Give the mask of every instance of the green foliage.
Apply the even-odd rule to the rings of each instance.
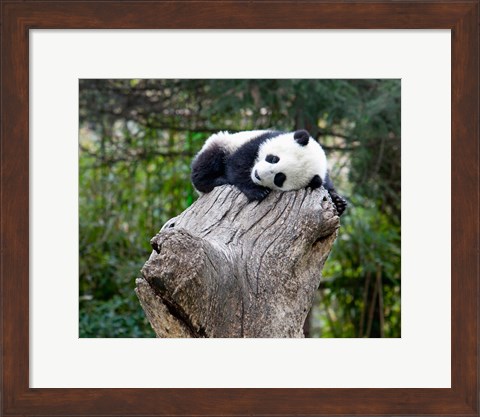
[[[319,291],[319,301],[316,305],[317,315],[321,321],[313,333],[325,337],[371,337],[375,336],[398,337],[400,333],[400,227],[392,224],[391,220],[374,205],[368,203],[365,199],[350,200],[349,215],[342,219],[341,231],[323,271],[324,282]],[[382,295],[384,308],[380,312],[378,303],[379,291]],[[384,322],[382,328],[379,327],[380,321]],[[381,315],[382,319],[373,320]]]
[[[130,80],[80,80],[80,188],[79,203],[80,225],[80,337],[149,337],[153,335],[133,291],[135,278],[151,251],[149,242],[166,220],[180,213],[197,198],[189,180],[191,159],[211,133],[221,130],[233,131],[271,128],[289,130],[305,128],[318,138],[328,153],[333,178],[338,190],[348,198],[350,205],[343,217],[339,237],[326,264],[318,299],[312,312],[311,335],[326,337],[400,337],[400,80]]]
[[[138,300],[133,294],[133,285],[129,285],[130,294],[124,292],[120,295],[116,295],[107,300],[82,300],[80,303],[80,309],[82,313],[80,316],[80,337],[95,337],[99,338],[120,337],[126,338],[139,337],[156,337],[148,322],[143,312],[138,306]]]

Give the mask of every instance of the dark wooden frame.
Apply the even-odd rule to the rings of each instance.
[[[1,373],[2,415],[103,415],[107,416],[150,415],[431,415],[479,416],[478,324],[479,176],[479,1],[352,1],[346,2],[278,1],[262,2],[240,1],[103,1],[22,1],[4,0],[2,4],[1,87],[1,326],[2,369]],[[451,29],[452,37],[452,253],[452,309],[451,313],[452,389],[29,389],[29,382],[29,142],[29,29],[35,28],[176,28],[258,28],[303,29],[308,28],[349,29]]]

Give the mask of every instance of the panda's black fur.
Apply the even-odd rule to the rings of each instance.
[[[336,193],[335,189],[326,169],[326,161],[323,150],[319,144],[315,142],[315,147],[306,148],[310,140],[314,141],[305,130],[288,133],[277,131],[253,131],[249,137],[248,132],[244,132],[243,137],[237,144],[233,140],[228,142],[228,132],[222,132],[209,138],[202,149],[193,160],[191,177],[193,185],[199,192],[206,193],[211,192],[215,187],[227,184],[234,185],[242,191],[250,201],[261,201],[268,195],[272,188],[282,190],[286,180],[292,181],[292,173],[288,170],[294,162],[297,170],[302,168],[297,165],[303,161],[292,161],[284,172],[274,172],[275,164],[287,155],[281,155],[269,154],[262,163],[268,167],[272,167],[268,172],[272,177],[268,187],[260,184],[262,181],[256,170],[251,172],[258,165],[259,149],[269,141],[270,148],[280,152],[278,144],[292,146],[294,150],[307,159],[314,157],[316,151],[325,161],[325,167],[323,171],[317,169],[311,171],[311,177],[308,173],[300,187],[295,181],[291,184],[286,186],[285,190],[307,187],[314,189],[323,185],[330,195],[339,215],[343,213],[347,204],[346,200]],[[293,140],[292,144],[285,141]]]

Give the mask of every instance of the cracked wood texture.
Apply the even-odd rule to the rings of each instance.
[[[203,195],[183,213],[167,222],[162,229],[151,241],[154,250],[142,269],[143,278],[137,279],[136,293],[157,337],[303,337],[303,324],[312,305],[321,277],[321,271],[337,235],[339,219],[327,191],[323,189],[282,192],[272,192],[263,202],[250,202],[235,186],[216,187],[211,193]]]

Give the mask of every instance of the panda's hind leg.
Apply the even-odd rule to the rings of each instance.
[[[197,155],[197,156],[192,163],[192,170],[191,179],[194,186],[198,191],[206,193],[211,192],[213,188],[222,185],[227,184],[225,173],[225,162],[227,155],[225,149],[220,146],[212,145]]]
[[[345,198],[344,198],[335,192],[337,191],[329,191],[330,196],[335,206],[339,216],[341,216],[345,210],[348,204]]]
[[[328,174],[327,173],[325,180],[323,184],[324,188],[328,191],[331,198],[336,208],[338,215],[341,216],[345,210],[348,204],[346,199],[339,195],[336,191],[330,178]]]

